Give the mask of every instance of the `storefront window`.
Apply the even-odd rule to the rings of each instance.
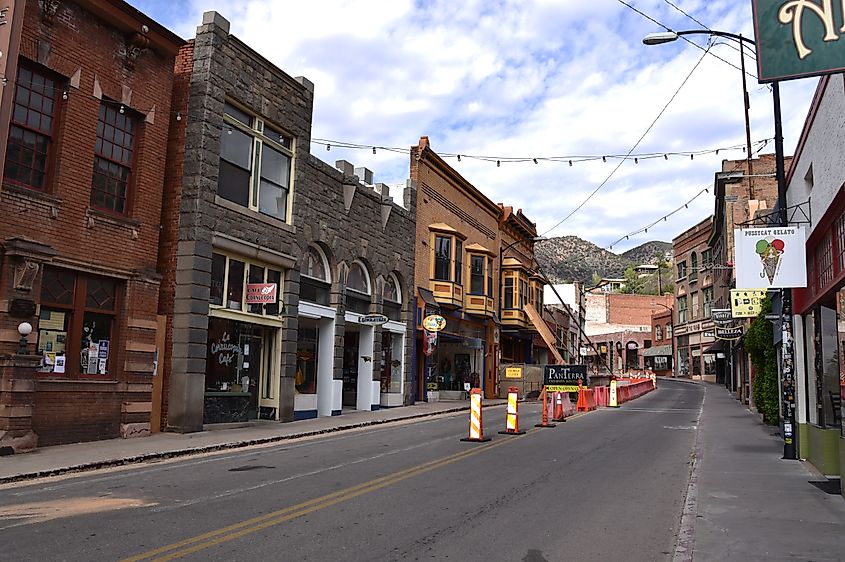
[[[400,393],[402,380],[401,343],[401,335],[385,331],[382,334],[382,350],[380,386],[382,393]]]
[[[109,375],[114,351],[112,344],[115,333],[115,318],[117,310],[118,281],[104,277],[90,276],[56,268],[45,267],[42,282],[37,350],[42,357],[40,372],[61,375]]]
[[[296,392],[302,394],[316,394],[317,378],[319,328],[316,321],[308,319],[300,319],[298,332],[295,383]]]
[[[226,295],[225,302],[225,307],[231,310],[243,311],[258,315],[273,316],[278,316],[281,308],[282,271],[228,257],[224,254],[214,253],[212,257],[211,283],[209,301],[212,306],[224,306],[223,295]],[[276,301],[259,304],[246,304],[245,293],[245,282],[252,284],[274,284],[276,288]]]

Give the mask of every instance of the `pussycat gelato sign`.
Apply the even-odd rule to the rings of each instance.
[[[807,286],[805,249],[806,239],[804,227],[774,227],[765,228],[735,229],[735,249],[736,289],[794,288]]]

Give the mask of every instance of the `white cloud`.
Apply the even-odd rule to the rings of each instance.
[[[614,0],[476,0],[457,2],[442,0],[316,0],[306,3],[265,0],[214,1],[208,0],[130,0],[140,9],[186,38],[192,36],[203,11],[215,9],[232,22],[232,32],[291,75],[304,75],[316,83],[313,136],[370,145],[408,147],[427,134],[436,152],[508,157],[624,155],[645,131],[702,55],[702,51],[683,41],[648,48],[640,42],[645,34],[662,29]],[[675,210],[710,184],[723,159],[743,158],[741,149],[700,156],[662,156],[662,152],[683,152],[745,144],[740,71],[708,55],[635,152],[661,152],[658,158],[625,163],[590,202],[548,235],[576,234],[603,246]],[[579,205],[608,176],[619,160],[580,162],[501,163],[465,159],[449,162],[492,200],[521,208],[543,233]],[[750,2],[685,0],[674,3],[709,27],[753,36]],[[401,183],[408,175],[407,156],[385,152],[326,150],[315,144],[311,151],[329,162],[342,158],[373,169],[378,182]],[[781,84],[786,152],[794,150],[816,81],[803,80]],[[711,193],[642,234],[613,249],[620,250],[651,239],[669,240],[713,212]],[[748,77],[752,139],[773,137],[772,102],[770,90]],[[638,0],[634,6],[673,29],[692,29],[700,27],[662,0]],[[739,67],[739,53],[729,46],[717,44],[711,52]],[[749,73],[756,72],[750,55],[746,61]],[[696,43],[706,45],[706,36],[694,36]]]

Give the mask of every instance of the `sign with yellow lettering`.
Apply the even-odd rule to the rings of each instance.
[[[511,379],[518,379],[522,378],[523,371],[521,367],[507,367],[505,370],[505,377]]]
[[[766,289],[754,289],[750,290],[742,289],[733,289],[730,291],[731,297],[731,316],[734,318],[755,317],[760,313],[763,301],[766,296]]]

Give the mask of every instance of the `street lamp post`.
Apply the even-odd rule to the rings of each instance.
[[[784,448],[783,459],[798,460],[794,431],[795,425],[795,390],[793,365],[794,361],[792,334],[791,288],[782,288],[782,304],[781,325],[783,334],[781,351],[782,357],[780,378],[783,403],[783,428]],[[772,85],[776,163],[776,175],[778,192],[777,201],[779,226],[788,226],[788,217],[786,201],[786,187],[782,126],[781,107],[778,81],[773,81]],[[676,32],[670,31],[650,34],[643,39],[645,45],[655,45],[673,41],[684,35],[703,34],[731,39],[739,43],[743,64],[743,85],[745,81],[743,44],[746,43],[756,50],[757,46],[755,42],[741,35],[726,32],[703,29]],[[744,94],[746,109],[746,130],[750,130],[747,124],[747,91],[744,86]]]

